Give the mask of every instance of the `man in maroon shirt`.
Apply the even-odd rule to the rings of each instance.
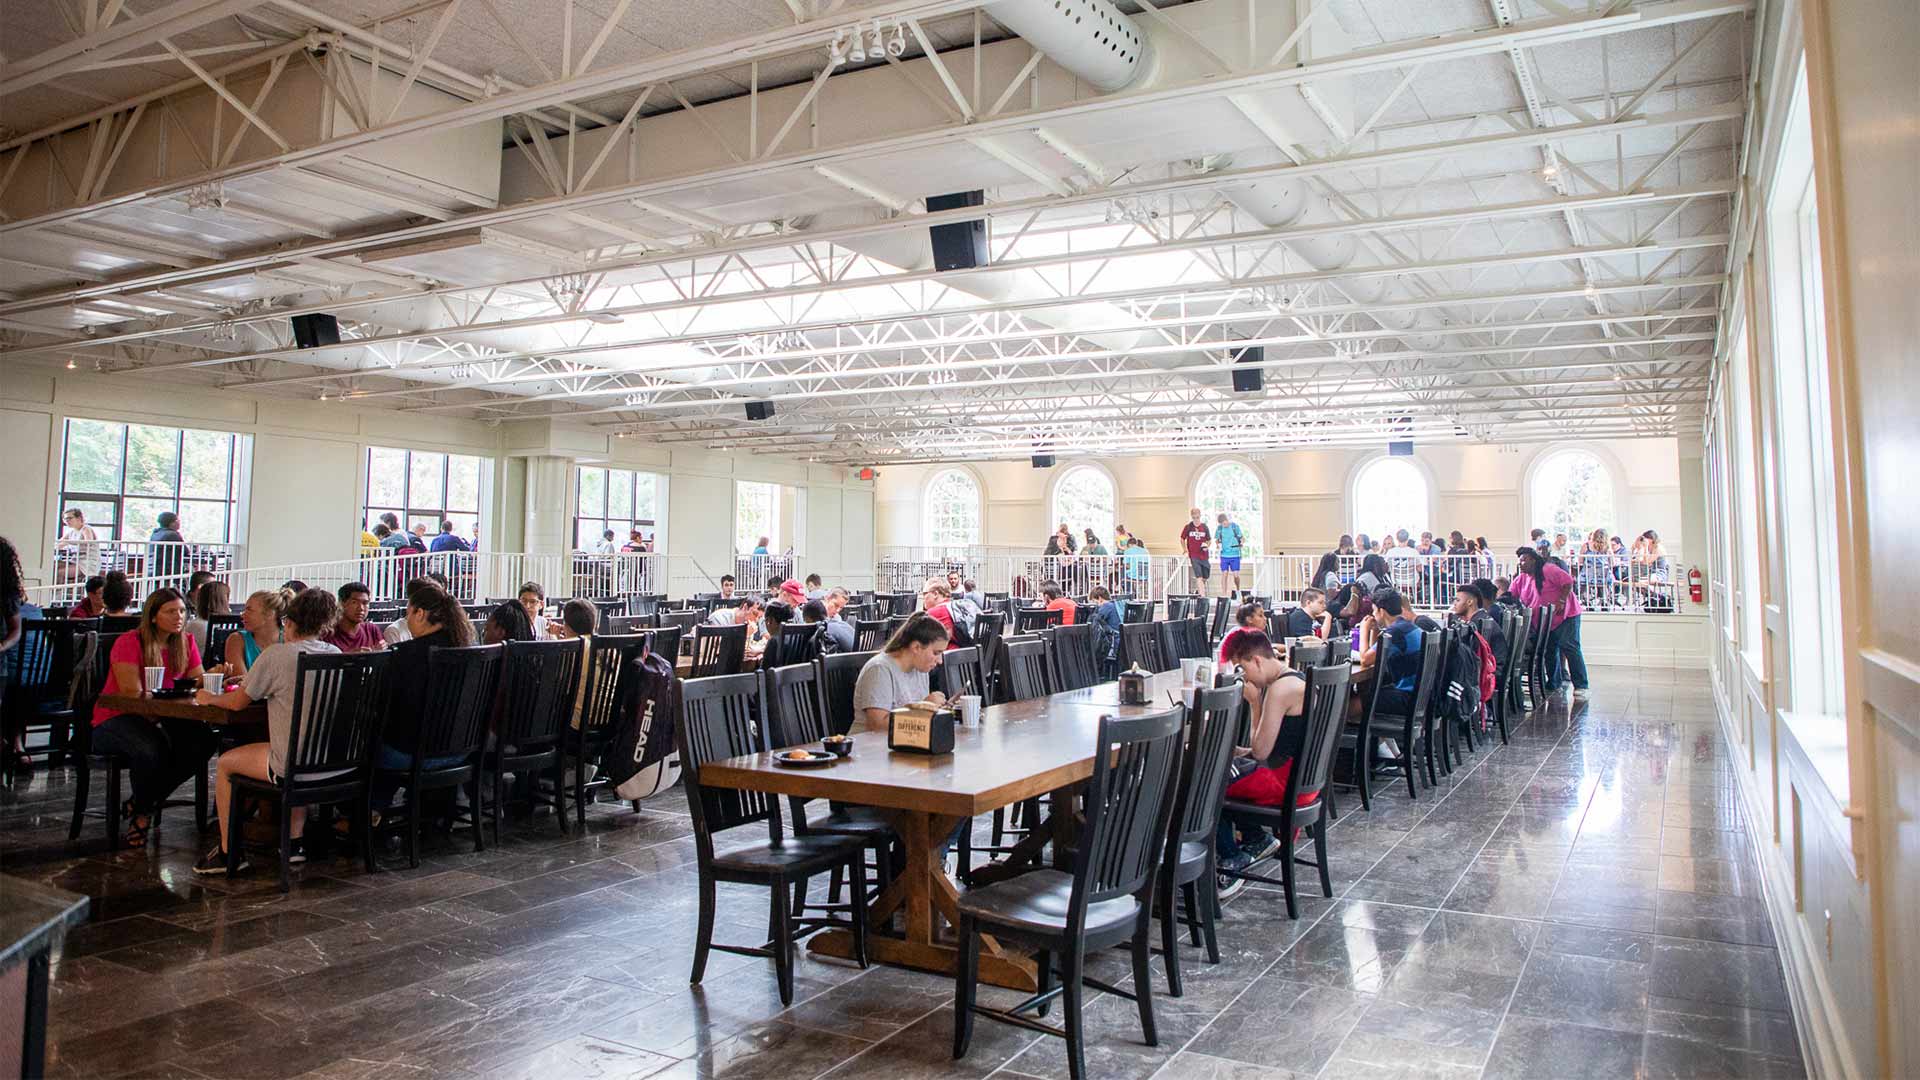
[[[1190,520],[1180,532],[1180,538],[1189,561],[1195,584],[1195,592],[1205,596],[1210,573],[1209,550],[1212,535],[1203,520],[1202,511],[1196,507],[1190,511]]]
[[[102,576],[94,575],[87,578],[85,584],[85,596],[70,609],[68,617],[76,619],[95,618],[105,613],[105,606],[103,595],[105,581]]]
[[[349,582],[339,588],[340,616],[333,627],[321,639],[344,653],[379,651],[385,648],[385,641],[380,629],[366,621],[370,606],[370,589],[365,583]]]

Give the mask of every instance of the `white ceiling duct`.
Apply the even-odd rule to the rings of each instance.
[[[1135,84],[1149,68],[1151,40],[1140,26],[1108,0],[1003,0],[985,5],[984,11],[1056,63],[1102,91],[1113,92]]]

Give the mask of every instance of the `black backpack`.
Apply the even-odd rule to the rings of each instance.
[[[1466,721],[1477,716],[1481,705],[1480,696],[1481,660],[1477,634],[1467,625],[1448,627],[1442,662],[1444,674],[1441,686],[1445,698],[1439,705],[1440,714],[1451,719]]]

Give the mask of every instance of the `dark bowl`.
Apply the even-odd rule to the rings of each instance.
[[[849,736],[836,739],[829,738],[822,740],[823,749],[827,752],[842,757],[850,756],[854,746],[854,739]]]

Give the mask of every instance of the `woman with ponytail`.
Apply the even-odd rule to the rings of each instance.
[[[282,623],[294,594],[284,588],[280,590],[262,590],[252,593],[248,598],[241,616],[242,630],[228,636],[225,647],[225,674],[236,678],[244,675],[264,649],[283,640]]]
[[[144,848],[154,809],[185,781],[201,770],[218,745],[210,727],[200,721],[179,718],[139,716],[96,704],[92,722],[94,751],[121,755],[127,760],[133,795],[122,804],[125,847]],[[186,607],[180,591],[165,587],[153,591],[145,600],[136,630],[119,634],[111,646],[108,693],[140,695],[144,668],[164,668],[163,685],[191,685],[203,672],[198,646],[186,630]]]
[[[411,748],[417,745],[429,687],[428,661],[431,650],[437,647],[464,647],[475,643],[473,627],[460,603],[435,582],[419,578],[410,585],[405,623],[411,636],[391,648],[394,655],[388,670],[389,702],[384,730],[374,755],[375,775],[372,805],[377,812],[388,806],[401,782],[392,770],[409,770],[413,762]],[[462,758],[427,759],[424,768],[444,768],[458,763]]]

